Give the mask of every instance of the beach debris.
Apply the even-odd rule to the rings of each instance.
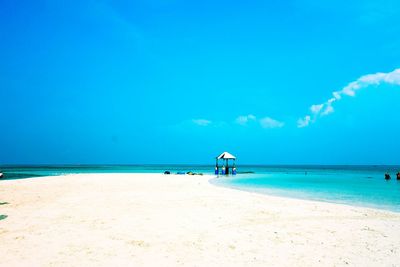
[[[389,173],[385,173],[385,178],[386,180],[390,180],[391,178],[390,174]]]
[[[190,172],[185,173],[188,175],[201,175],[202,177],[203,173],[197,173],[189,171]]]

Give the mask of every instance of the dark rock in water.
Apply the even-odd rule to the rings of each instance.
[[[164,174],[167,175],[171,174],[170,171],[165,171]]]
[[[3,175],[0,179],[5,180],[14,180],[27,178],[31,178],[42,177],[46,175],[42,175],[27,173],[3,173]]]

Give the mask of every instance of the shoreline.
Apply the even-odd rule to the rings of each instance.
[[[288,200],[322,203],[323,204],[329,204],[342,206],[350,208],[354,208],[365,209],[374,211],[379,212],[387,212],[400,215],[400,211],[396,211],[385,209],[381,209],[377,207],[373,207],[358,205],[351,205],[353,204],[335,202],[327,200],[320,200],[295,197],[280,195],[269,194],[266,192],[259,192],[255,190],[248,190],[232,186],[220,184],[213,183],[212,180],[218,179],[218,176],[211,174],[194,175],[182,174],[176,174],[172,173],[168,175],[156,172],[140,173],[118,173],[101,172],[97,173],[72,173],[56,175],[42,176],[32,177],[13,179],[4,179],[3,181],[27,180],[57,177],[61,177],[65,178],[70,176],[89,175],[139,175],[144,176],[151,175],[159,175],[167,177],[175,177],[173,176],[182,177],[202,177],[207,178],[208,183],[213,186],[237,191],[246,193],[270,197],[273,198]]]
[[[207,178],[208,183],[213,186],[252,194],[261,195],[274,198],[296,200],[301,201],[321,203],[337,205],[341,206],[372,210],[379,212],[379,211],[392,213],[396,214],[400,214],[400,211],[396,211],[377,207],[366,206],[360,205],[354,205],[347,203],[343,203],[320,199],[321,200],[287,196],[276,194],[270,194],[267,192],[259,192],[256,190],[249,190],[231,186],[221,184],[213,183],[212,180],[218,179],[218,176],[212,174],[192,175],[183,174],[178,174],[172,173],[167,175],[160,173],[156,172],[140,173],[118,173],[100,172],[98,173],[72,173],[57,175],[42,176],[32,177],[13,179],[5,179],[2,181],[10,181],[30,179],[36,179],[56,177],[64,177],[80,175],[98,175],[96,174],[105,175],[131,175],[129,174],[138,175],[144,175],[142,176],[151,175],[160,175],[168,177],[180,176],[193,177],[202,177]]]
[[[200,177],[208,178],[208,183],[213,186],[244,192],[252,194],[263,195],[270,197],[295,200],[302,201],[322,203],[358,208],[371,210],[378,211],[388,212],[396,214],[400,214],[400,211],[396,211],[377,207],[360,205],[355,205],[348,203],[343,203],[320,199],[310,199],[298,197],[294,197],[281,195],[277,194],[270,194],[267,192],[260,192],[256,190],[246,189],[221,184],[213,183],[212,180],[218,179],[218,176],[212,174],[192,175],[183,174],[178,174],[172,173],[167,175],[160,173],[156,172],[140,173],[118,173],[100,172],[98,173],[72,173],[57,175],[42,176],[22,178],[12,179],[5,179],[2,181],[9,181],[31,179],[37,179],[53,177],[65,177],[79,175],[98,175],[96,174],[105,175],[122,175],[126,174],[143,175],[160,175],[173,177],[174,176]]]
[[[65,178],[70,176],[85,175],[139,175],[143,176],[150,175],[161,175],[167,177],[172,177],[176,176],[181,177],[202,177],[207,178],[208,183],[213,186],[221,188],[229,189],[237,191],[242,192],[264,196],[280,199],[285,199],[302,201],[311,202],[330,204],[348,207],[358,208],[371,210],[379,212],[379,211],[392,213],[396,214],[400,214],[400,211],[396,211],[385,209],[381,209],[376,207],[372,207],[359,205],[355,205],[344,203],[340,203],[327,200],[326,201],[322,200],[311,199],[296,197],[287,196],[275,194],[269,194],[266,192],[259,192],[255,190],[248,190],[232,186],[214,183],[211,181],[219,178],[215,175],[211,174],[194,175],[180,174],[176,174],[172,173],[167,175],[160,173],[155,172],[143,173],[116,173],[100,172],[98,173],[80,173],[66,174],[56,175],[42,176],[32,177],[13,179],[5,179],[2,181],[11,181],[20,180],[49,178],[56,177],[61,177]]]
[[[9,202],[0,206],[0,213],[9,216],[0,221],[0,238],[2,245],[0,266],[72,266],[87,265],[108,266],[112,264],[146,266],[219,266],[223,264],[231,266],[300,266],[349,266],[397,266],[400,259],[400,213],[369,208],[267,195],[214,185],[209,181],[216,176],[210,175],[197,176],[152,174],[78,174],[0,181],[0,202]]]
[[[292,196],[290,196],[280,195],[279,193],[275,194],[269,193],[265,191],[266,192],[257,191],[255,188],[254,190],[241,188],[233,186],[224,185],[222,184],[212,183],[211,180],[217,179],[212,177],[209,181],[211,185],[218,187],[230,189],[253,194],[262,195],[279,198],[296,200],[303,201],[322,203],[337,205],[356,208],[373,210],[378,211],[388,212],[396,214],[400,214],[400,209],[399,211],[388,209],[371,206],[361,205],[363,204],[357,205],[355,205],[348,203],[335,202],[330,200],[318,199],[311,199]]]

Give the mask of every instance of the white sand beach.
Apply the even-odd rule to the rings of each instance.
[[[400,213],[396,213],[341,205],[268,196],[219,187],[209,184],[209,176],[188,176],[148,174],[81,174],[64,176],[0,181],[0,203],[0,214],[9,216],[0,221],[0,266],[219,266],[400,266]]]

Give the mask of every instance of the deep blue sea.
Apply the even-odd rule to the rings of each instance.
[[[210,182],[214,184],[244,190],[266,194],[296,198],[322,201],[383,209],[400,212],[400,181],[396,181],[396,173],[400,170],[400,166],[270,166],[242,166],[238,165],[239,174],[235,176],[220,176]],[[183,165],[124,165],[122,166],[34,166],[29,167],[13,166],[6,166],[0,167],[0,171],[5,174],[5,179],[21,179],[33,177],[79,173],[162,173],[167,170],[173,173],[190,171],[207,174],[213,174],[213,165],[197,165],[193,166]],[[391,173],[392,179],[387,182],[383,177],[386,172]]]

